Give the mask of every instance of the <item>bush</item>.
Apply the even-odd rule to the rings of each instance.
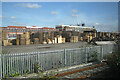
[[[92,52],[88,53],[89,57],[88,58],[88,62],[91,62],[98,61],[97,57],[98,59],[98,55],[96,54],[99,54],[95,51],[90,51]]]
[[[107,57],[107,62],[111,69],[112,70],[118,73],[120,73],[120,50],[118,51],[117,51],[113,53],[112,54],[107,56],[106,59]]]
[[[34,67],[34,72],[37,73],[39,72],[39,63],[37,62],[35,62]]]

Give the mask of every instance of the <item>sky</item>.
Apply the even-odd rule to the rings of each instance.
[[[2,2],[2,16],[0,16],[1,19],[2,17],[2,26],[7,27],[8,25],[19,26],[32,26],[47,27],[51,27],[55,28],[55,25],[62,24],[70,25],[73,24],[78,24],[85,23],[86,26],[95,26],[95,28],[99,31],[110,31],[108,32],[115,31],[113,32],[117,31],[118,27],[118,3],[116,2]]]

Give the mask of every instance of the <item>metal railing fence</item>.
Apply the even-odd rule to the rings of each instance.
[[[68,49],[52,51],[40,52],[23,53],[9,54],[1,54],[0,57],[0,70],[1,78],[4,78],[6,75],[9,76],[13,74],[18,74],[18,73],[22,75],[23,74],[27,72],[32,73],[34,72],[34,66],[35,68],[34,64],[39,64],[40,70],[44,70],[42,71],[49,70],[55,68],[69,67],[70,66],[79,65],[83,63],[87,63],[91,61],[96,61],[96,60],[100,61],[103,57],[103,53],[105,49],[104,48],[103,46],[96,46],[92,47],[78,48],[72,49]]]

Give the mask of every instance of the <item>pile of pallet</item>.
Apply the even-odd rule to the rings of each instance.
[[[63,32],[62,35],[65,39],[65,42],[70,42],[70,38],[72,34],[70,33],[72,32]]]
[[[62,43],[65,43],[65,38],[62,38]]]
[[[29,32],[25,32],[25,44],[28,45],[30,44],[30,33]]]
[[[16,44],[17,45],[26,45],[30,44],[30,33],[28,32],[23,33],[25,34],[21,34],[17,35]]]
[[[8,40],[8,31],[6,30],[2,30],[2,40]]]
[[[62,36],[61,35],[57,35],[57,43],[62,43]]]
[[[7,46],[8,42],[8,40],[3,40],[2,43],[3,46]]]
[[[8,31],[6,30],[2,30],[2,45],[4,46],[11,45],[13,44],[8,41]]]
[[[38,38],[34,38],[33,40],[34,42],[32,43],[36,44],[39,44],[39,39]]]
[[[51,39],[47,39],[47,43],[50,44],[54,43],[52,42]]]
[[[78,42],[78,36],[71,36],[70,41],[71,42]]]

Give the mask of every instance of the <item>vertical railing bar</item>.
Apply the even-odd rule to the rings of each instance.
[[[26,52],[26,69],[29,70],[28,67],[28,54]]]
[[[65,60],[64,64],[65,62],[64,66],[66,67],[66,49],[64,49],[64,62]]]
[[[14,63],[15,59],[15,54],[13,54],[13,72],[14,70],[13,74],[15,74],[15,61]]]
[[[0,55],[0,79],[2,79],[2,68],[3,70],[2,65],[2,52]]]
[[[20,69],[20,53],[18,53],[18,70],[19,74],[21,74]]]
[[[85,59],[85,63],[87,63],[87,58],[88,60],[87,56],[88,58],[87,53],[87,47],[84,48]]]
[[[17,73],[19,73],[19,69],[18,62],[18,55],[20,54],[16,54],[16,63],[17,71],[16,69]]]
[[[22,65],[22,57],[22,53],[20,53],[20,64]],[[21,66],[20,65],[20,70],[22,76],[22,66]]]
[[[8,77],[8,53],[6,56],[6,74]]]
[[[13,59],[12,61],[13,57],[13,54],[11,54],[11,62],[10,63],[11,67],[10,71],[11,69],[11,75],[13,71],[12,70],[12,63]]]
[[[4,71],[5,67],[4,63],[5,65],[5,62],[4,55],[5,57],[4,53],[2,56],[3,60],[2,58],[3,68],[3,79],[5,75],[5,69]]]
[[[31,73],[31,71],[30,67],[31,69],[30,62],[30,53],[28,58],[29,64],[28,62],[29,66],[29,70]]]
[[[11,57],[9,53],[9,76],[10,74],[10,57]]]
[[[6,53],[4,59],[5,57],[4,61],[5,59],[5,76],[6,74]]]
[[[25,69],[24,63],[24,59],[25,53],[22,53],[22,65],[23,63],[22,68],[22,75],[24,72],[24,67]]]
[[[14,71],[15,73],[14,74],[18,73],[17,72],[17,62],[16,58],[17,54],[15,52],[14,54]]]

